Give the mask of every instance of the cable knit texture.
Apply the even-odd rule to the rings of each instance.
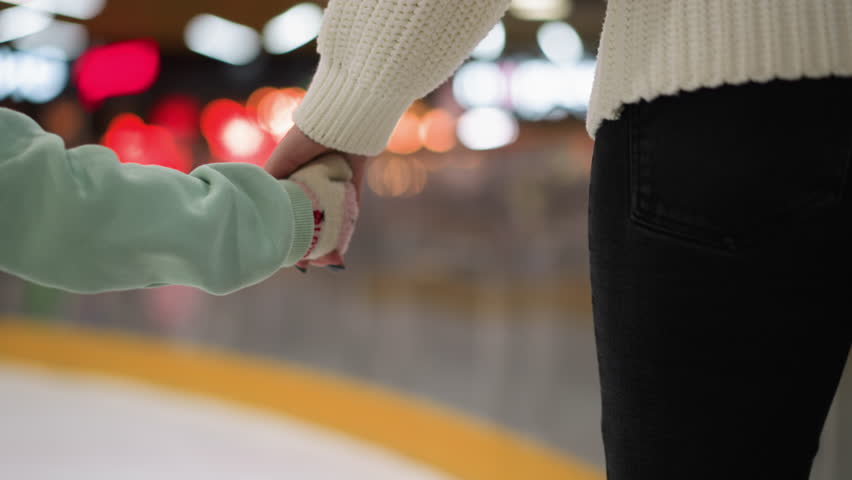
[[[321,144],[343,152],[373,156],[383,151],[399,119],[413,101],[426,95],[443,83],[468,57],[470,53],[504,14],[510,4],[510,0],[330,0],[325,12],[322,27],[317,41],[320,61],[305,98],[294,114],[294,122],[308,137]]]
[[[624,104],[706,87],[783,79],[813,78],[852,75],[852,0],[609,0],[598,57],[598,65],[587,120],[587,129],[593,137],[603,120],[618,118]]]

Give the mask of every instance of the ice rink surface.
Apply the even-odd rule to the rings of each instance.
[[[355,479],[386,480],[446,480],[450,478],[385,450],[361,443],[349,437],[295,420],[238,407],[198,396],[191,396],[100,376],[63,373],[0,363],[0,479],[29,480],[283,480],[324,480]]]

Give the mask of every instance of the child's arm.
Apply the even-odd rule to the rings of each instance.
[[[276,180],[257,166],[246,164],[221,164],[201,166],[188,175],[162,167],[120,163],[112,150],[91,144],[66,151],[61,138],[43,131],[30,117],[0,107],[0,269],[47,286],[87,293],[170,284],[192,285],[214,294],[226,294],[265,279],[281,267],[295,265],[306,253],[313,237],[313,215],[311,201],[296,183]]]

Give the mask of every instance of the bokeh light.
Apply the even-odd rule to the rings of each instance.
[[[266,86],[257,89],[253,92],[245,102],[245,109],[251,113],[256,115],[261,101],[266,95],[270,93],[274,93],[277,89],[273,87]]]
[[[185,27],[184,37],[187,47],[195,52],[223,62],[235,65],[245,65],[256,59],[260,52],[260,36],[254,29],[211,14],[201,14],[192,18]]]
[[[306,2],[296,5],[270,20],[263,28],[263,41],[265,49],[272,54],[281,54],[289,52],[306,44],[315,38],[319,34],[322,23],[323,13],[322,8],[314,3]]]
[[[562,84],[563,79],[559,74],[559,70],[557,66],[547,60],[527,60],[518,64],[512,73],[510,87],[513,110],[523,119],[533,121],[538,121],[544,118],[559,105],[559,101],[563,90],[567,86]]]
[[[91,19],[99,15],[106,5],[106,0],[2,0],[6,3],[21,5],[25,5],[27,8],[69,17],[85,20]]]
[[[456,120],[446,109],[436,108],[426,113],[421,119],[419,133],[422,142],[426,149],[438,153],[444,153],[453,149],[457,145],[456,134]]]
[[[501,56],[505,48],[506,36],[505,26],[502,21],[498,21],[485,37],[480,42],[471,53],[472,57],[479,60],[495,60]]]
[[[391,152],[404,155],[414,153],[420,150],[423,146],[420,134],[420,118],[412,111],[408,109],[399,120],[395,127],[387,146],[387,150]]]
[[[540,48],[543,53],[548,59],[557,64],[575,64],[581,60],[584,52],[584,48],[580,37],[574,28],[570,25],[564,22],[558,21],[551,21],[540,26],[537,32],[537,40]]]
[[[212,102],[205,107],[201,116],[201,129],[213,156],[222,161],[229,161],[253,163],[262,166],[274,149],[276,143],[274,138],[259,126],[254,116],[240,104],[232,100],[226,99],[220,99]]]
[[[233,118],[226,122],[222,135],[222,139],[226,148],[232,152],[234,156],[241,157],[245,157],[253,155],[258,152],[262,145],[264,140],[264,134],[255,124],[244,118]]]
[[[111,97],[141,93],[150,88],[158,76],[160,65],[159,50],[156,43],[150,40],[131,40],[112,44],[107,46],[90,49],[78,59],[74,67],[74,78],[82,103],[89,109],[97,108],[102,101]]]
[[[457,101],[463,106],[468,108],[479,107],[493,107],[500,106],[506,100],[508,93],[508,88],[505,76],[498,65],[492,62],[478,61],[472,61],[463,65],[456,73],[453,79],[453,92]]]
[[[573,4],[573,0],[512,0],[510,7],[510,12],[515,16],[524,20],[553,20],[562,19],[568,16],[571,12]]]
[[[57,97],[67,86],[69,75],[68,63],[62,59],[63,53],[54,47],[42,47],[30,52],[16,52],[0,47],[0,101],[8,96],[17,101],[28,101],[34,103],[45,103]]]
[[[163,166],[187,173],[192,169],[191,155],[187,150],[179,145],[173,135],[165,128],[152,125],[146,125],[142,119],[134,114],[126,113],[117,116],[112,120],[102,140],[101,144],[115,151],[121,162]]]
[[[259,125],[276,139],[280,141],[294,125],[293,114],[305,96],[305,89],[293,87],[278,90],[274,89],[263,89],[262,96],[250,98],[249,103],[256,102],[256,114]]]
[[[75,23],[57,20],[53,20],[48,27],[39,32],[19,39],[14,42],[15,47],[20,50],[29,51],[36,51],[45,47],[60,49],[63,54],[61,60],[74,59],[84,52],[89,43],[89,36],[88,31],[85,26]]]
[[[374,159],[370,162],[367,178],[368,185],[377,195],[389,197],[404,197],[416,195],[422,192],[427,182],[428,172],[424,165],[416,158],[411,156],[403,157],[392,155],[384,155]]]
[[[580,112],[585,112],[588,108],[594,81],[596,66],[596,60],[585,60],[576,64],[559,66],[558,76],[562,79],[558,82],[561,87],[558,93],[559,102],[561,106],[573,111]]]
[[[472,150],[487,150],[496,149],[511,144],[517,139],[519,126],[515,118],[507,111],[497,108],[476,108],[466,112],[458,119],[457,133],[460,141],[468,148]]]
[[[43,12],[23,7],[12,7],[0,11],[0,42],[4,42],[16,39],[39,32],[47,28],[52,22],[52,16]]]
[[[152,124],[161,126],[166,128],[176,136],[179,140],[191,140],[198,132],[198,128],[200,117],[200,106],[197,100],[189,95],[181,94],[173,94],[159,100],[154,106],[151,111],[150,120]]]

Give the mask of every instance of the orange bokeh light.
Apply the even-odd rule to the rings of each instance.
[[[262,87],[256,90],[251,94],[246,102],[245,108],[252,114],[256,114],[260,103],[263,98],[268,94],[276,92],[277,90],[275,87]]]
[[[410,109],[403,114],[399,120],[386,147],[388,151],[398,154],[404,155],[414,153],[420,150],[423,146],[420,136],[420,117]]]
[[[419,134],[422,142],[426,149],[438,153],[444,153],[453,149],[457,145],[456,136],[456,120],[450,113],[443,109],[438,108],[430,111],[423,116],[420,125]]]
[[[306,93],[304,89],[296,87],[291,87],[280,89],[269,87],[262,87],[251,94],[246,103],[246,109],[250,114],[255,116],[259,126],[272,135],[279,142],[293,126],[293,114],[303,99]]]
[[[277,90],[267,91],[260,99],[257,105],[256,113],[259,125],[265,130],[270,133],[279,141],[283,138],[286,134],[294,125],[293,114],[303,99],[306,93],[304,89],[294,87]]]
[[[421,193],[427,181],[428,173],[426,169],[419,160],[413,157],[401,157],[390,155],[375,158],[370,165],[367,178],[367,183],[374,192],[381,196],[399,197],[404,196],[411,196]]]

